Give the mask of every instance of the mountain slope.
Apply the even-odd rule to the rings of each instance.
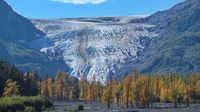
[[[37,70],[42,74],[48,74],[53,75],[59,69],[66,70],[67,68],[65,63],[59,59],[57,58],[48,56],[43,53],[40,52],[35,50],[30,47],[30,42],[43,37],[45,34],[39,30],[35,28],[35,26],[27,19],[21,16],[14,12],[11,8],[5,1],[1,0],[0,1],[0,59],[14,63],[17,67],[24,71],[32,71]]]
[[[200,56],[199,58],[200,50],[200,4],[199,0],[188,0],[184,2],[179,4],[178,4],[170,9],[168,10],[156,13],[146,19],[148,24],[152,24],[156,26],[156,31],[159,35],[159,37],[153,40],[152,39],[151,48],[152,49],[148,49],[148,55],[135,66],[140,66],[140,70],[144,72],[150,72],[148,73],[156,72],[160,72],[160,73],[172,71],[182,73],[192,72],[192,71],[196,72],[200,72]]]
[[[54,56],[62,57],[65,61],[72,69],[71,74],[78,77],[81,75],[85,75],[90,79],[93,75],[97,75],[97,79],[101,80],[103,76],[105,79],[114,76],[119,78],[126,74],[133,69],[137,69],[144,73],[165,73],[171,71],[181,73],[185,73],[194,71],[196,72],[200,72],[200,36],[199,38],[200,32],[199,30],[200,26],[200,4],[199,0],[188,0],[175,6],[168,10],[156,13],[146,18],[124,17],[87,18],[69,19],[45,20],[33,20],[33,23],[41,30],[47,33],[47,36],[51,45],[42,48],[41,51]]]
[[[136,17],[110,17],[88,18],[49,19],[42,20],[40,19],[31,20],[32,22],[14,13],[10,7],[5,2],[0,1],[4,6],[0,7],[0,14],[3,18],[0,18],[0,38],[0,58],[13,62],[23,69],[38,69],[44,73],[54,73],[58,68],[68,71],[73,76],[80,78],[82,76],[87,77],[90,81],[95,75],[97,80],[104,82],[111,77],[121,78],[134,69],[137,69],[144,73],[163,73],[172,71],[182,73],[193,72],[191,71],[200,72],[200,28],[200,4],[199,0],[188,0],[175,6],[168,10],[156,13],[146,18]],[[9,12],[8,14],[4,14],[5,11]],[[17,27],[22,24],[22,27]]]
[[[30,72],[34,72],[36,69],[41,75],[45,75],[48,74],[53,76],[59,69],[62,70],[67,70],[66,64],[62,61],[57,58],[51,57],[39,52],[35,51],[31,49],[26,48],[18,44],[14,43],[10,43],[0,39],[0,59],[2,59],[13,63],[19,68],[25,72],[30,71]]]
[[[0,34],[4,40],[15,41],[28,41],[33,40],[39,38],[37,37],[45,36],[45,34],[35,28],[33,24],[27,19],[21,16],[14,12],[10,6],[3,0],[0,0]]]

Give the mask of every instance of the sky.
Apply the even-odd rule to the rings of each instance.
[[[31,18],[67,18],[86,17],[90,17],[111,16],[124,16],[143,15],[149,15],[155,13],[155,12],[164,10],[168,9],[174,5],[183,1],[185,0],[5,0],[16,12],[26,17]]]

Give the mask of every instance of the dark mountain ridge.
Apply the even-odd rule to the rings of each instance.
[[[166,72],[172,71],[181,73],[194,72],[200,72],[200,56],[199,58],[200,50],[200,1],[198,0],[187,0],[183,2],[176,5],[170,9],[165,11],[161,11],[154,14],[146,18],[145,17],[145,22],[151,24],[156,25],[155,30],[159,35],[157,38],[153,39],[150,45],[151,47],[147,51],[147,56],[140,61],[141,62],[136,64],[140,66],[140,68],[139,69],[144,72],[152,73],[161,72],[161,73]]]
[[[29,20],[20,15],[13,11],[11,7],[3,0],[0,0],[0,34],[2,38],[3,39],[9,41],[30,41],[36,39],[40,37],[45,36],[45,34],[37,29],[35,27]]]
[[[44,75],[47,74],[53,75],[59,69],[66,70],[66,66],[64,62],[60,59],[48,56],[35,50],[30,48],[30,42],[43,37],[46,36],[44,35],[46,34],[39,30],[27,19],[13,11],[11,7],[3,0],[0,0],[0,59],[13,63],[19,68],[25,72],[28,71],[33,71],[37,70],[40,73]]]

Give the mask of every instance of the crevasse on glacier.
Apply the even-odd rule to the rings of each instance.
[[[49,44],[41,49],[40,51],[57,57],[63,58],[66,63],[71,69],[71,75],[79,78],[81,77],[85,77],[90,81],[95,76],[98,81],[105,82],[109,78],[122,76],[133,68],[131,68],[131,64],[140,56],[146,54],[142,54],[142,52],[148,45],[152,38],[158,36],[153,30],[152,32],[153,25],[144,24],[140,23],[131,23],[127,22],[128,18],[120,18],[120,21],[98,21],[94,19],[89,21],[76,19],[64,19],[42,20],[34,20],[33,22],[36,26],[38,28],[47,34],[46,38]]]

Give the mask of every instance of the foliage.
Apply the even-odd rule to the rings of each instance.
[[[200,99],[200,78],[199,74],[192,73],[185,75],[174,73],[150,75],[141,74],[137,71],[133,71],[121,80],[115,79],[108,80],[105,85],[100,83],[96,80],[94,74],[93,80],[89,82],[89,81],[82,77],[81,80],[71,77],[66,73],[62,71],[58,72],[55,79],[48,76],[42,80],[37,72],[21,74],[18,69],[11,65],[7,63],[0,61],[0,81],[0,93],[4,94],[2,88],[5,88],[4,96],[18,96],[20,92],[22,96],[40,95],[40,94],[46,97],[51,101],[60,100],[69,100],[74,101],[79,100],[86,101],[91,103],[94,101],[101,101],[106,104],[108,108],[111,108],[112,104],[116,104],[118,108],[129,108],[133,107],[138,108],[149,108],[156,107],[156,104],[152,105],[159,102],[164,103],[168,102],[174,104],[174,107],[178,107],[180,103],[180,105],[185,103],[188,107],[190,103],[198,103]],[[27,108],[31,110],[32,106],[36,111],[41,110],[50,107],[51,104],[45,98],[37,97],[13,97],[9,98],[0,98],[0,109],[6,109],[23,110]],[[6,72],[6,75],[2,74]]]
[[[32,106],[27,106],[24,111],[27,112],[36,112],[35,108],[31,107]]]
[[[137,72],[132,72],[124,78],[121,82],[121,83],[117,80],[115,79],[111,84],[110,82],[105,85],[103,91],[102,98],[102,102],[104,102],[108,107],[113,103],[117,104],[118,107],[128,108],[132,107],[141,108],[149,108],[154,106],[156,107],[155,103],[153,106],[154,101],[155,102],[159,102],[164,103],[169,102],[173,103],[175,108],[184,103],[188,105],[189,107],[189,103],[195,102],[194,103],[199,101],[200,97],[199,91],[200,77],[198,74],[194,74],[194,73],[187,75],[182,75],[174,73],[171,73],[163,75],[146,75],[140,74]],[[111,93],[112,90],[112,95]]]
[[[82,105],[78,105],[77,108],[77,110],[81,111],[84,110],[84,106]]]
[[[89,85],[88,87],[89,83],[87,80],[88,79],[84,79],[83,76],[80,81],[79,90],[80,88],[80,100],[87,100],[87,93],[88,89]]]
[[[13,81],[10,79],[6,81],[6,88],[5,86],[3,96],[8,97],[14,96],[18,96],[20,94],[19,91],[19,84],[18,86],[16,81]]]
[[[22,72],[24,71],[21,71],[13,65],[7,62],[1,60],[0,63],[0,96],[2,96],[4,91],[5,85],[6,87],[6,82],[7,80],[11,80],[15,82],[16,83],[17,83],[19,90],[20,95],[25,96],[35,96],[39,94],[39,84],[38,86],[39,78],[39,74],[36,72],[35,72],[31,74],[29,72],[25,73]],[[15,83],[9,83],[12,85]]]
[[[106,103],[108,108],[110,108],[110,106],[112,102],[113,98],[112,93],[112,88],[111,83],[109,80],[103,90],[102,99],[101,98],[102,102]]]
[[[21,111],[30,110],[41,111],[52,107],[52,105],[45,97],[41,97],[40,96],[36,97],[8,97],[0,98],[0,111],[2,112],[9,111],[9,110],[13,112],[16,111]]]

